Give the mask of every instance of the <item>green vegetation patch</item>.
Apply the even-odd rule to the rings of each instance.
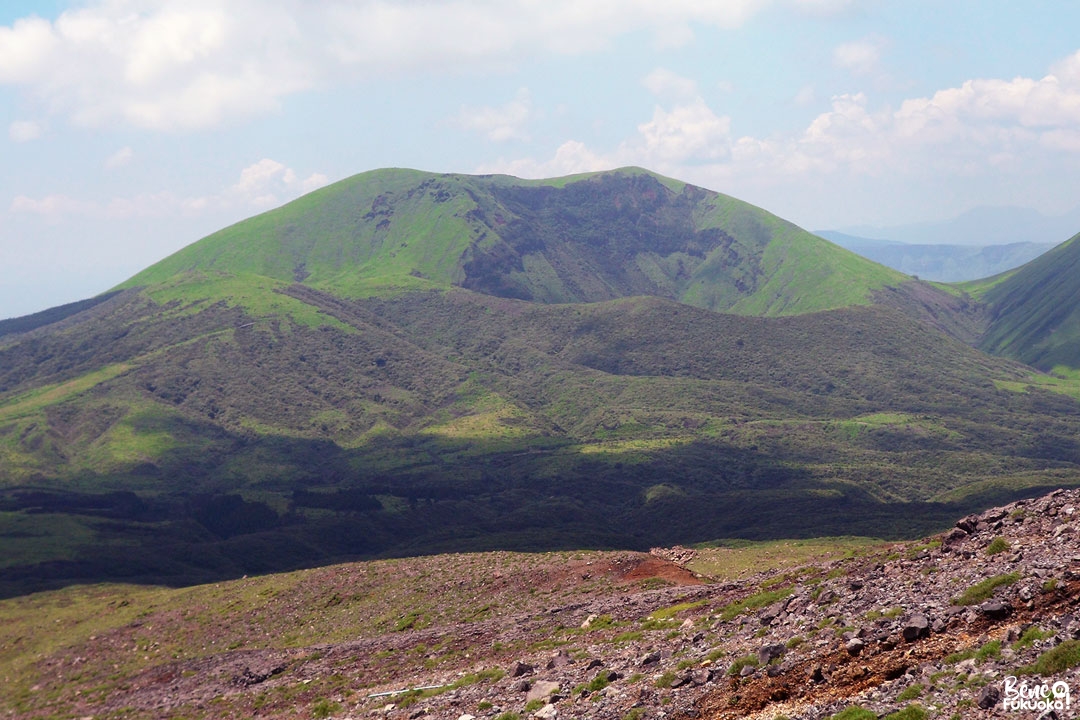
[[[13,396],[0,401],[0,422],[13,420],[37,413],[49,406],[68,400],[118,376],[130,370],[132,365],[124,363],[119,363],[91,372],[69,381],[42,386],[18,395]]]
[[[703,607],[708,604],[708,600],[698,600],[700,601],[687,602],[656,610],[650,613],[649,618],[655,620],[662,621],[674,619],[676,615],[685,611],[691,610]]]
[[[323,699],[316,702],[312,707],[312,716],[315,718],[329,718],[341,709],[341,705],[333,701]]]
[[[1012,645],[1016,649],[1022,649],[1032,646],[1035,642],[1055,636],[1052,631],[1042,629],[1034,625],[1025,630],[1017,641]]]
[[[676,674],[671,671],[666,671],[656,679],[654,685],[658,688],[670,688],[676,679]]]
[[[877,720],[877,714],[856,705],[846,708],[840,712],[833,715],[829,720]]]
[[[756,655],[748,654],[733,661],[727,672],[729,676],[735,677],[739,676],[744,667],[756,667],[759,665],[759,661]]]
[[[182,307],[181,313],[192,314],[215,303],[223,303],[231,307],[242,307],[252,318],[269,318],[271,323],[286,318],[301,326],[312,328],[329,327],[348,333],[356,332],[353,328],[319,309],[281,291],[288,287],[289,283],[260,275],[211,272],[207,273],[185,273],[167,280],[144,291],[153,301],[164,306],[175,302]]]
[[[884,720],[926,720],[927,716],[927,712],[924,708],[917,704],[912,704],[896,712],[887,715]]]
[[[952,599],[953,605],[971,605],[983,602],[991,597],[997,588],[1014,584],[1020,579],[1020,574],[1015,572],[991,577],[969,588],[962,594]]]
[[[997,536],[988,545],[986,549],[986,555],[992,555],[997,554],[1008,550],[1010,546],[1008,542],[1003,537]]]
[[[1080,664],[1080,640],[1068,640],[1041,655],[1034,664],[1019,669],[1020,674],[1034,674],[1046,676],[1060,673]]]
[[[719,614],[722,620],[729,621],[741,614],[750,610],[758,609],[772,604],[791,595],[794,590],[794,585],[778,589],[762,591],[741,600],[732,603],[722,608]]]
[[[1001,652],[1002,644],[1000,640],[991,640],[986,643],[976,652],[975,657],[977,663],[981,664],[991,659],[997,659],[1001,657]]]
[[[1033,373],[1022,380],[995,380],[995,386],[1000,389],[1018,393],[1029,393],[1034,390],[1043,390],[1060,394],[1076,399],[1080,399],[1080,369],[1072,368],[1065,365],[1058,365],[1049,373]]]

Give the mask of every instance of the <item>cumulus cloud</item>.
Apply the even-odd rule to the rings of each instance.
[[[438,3],[383,0],[313,3],[291,0],[93,0],[63,13],[54,21],[28,17],[0,30],[0,83],[18,86],[50,112],[66,115],[79,125],[96,127],[118,122],[154,130],[193,130],[276,110],[287,96],[344,78],[355,79],[422,70],[490,69],[521,62],[538,53],[586,54],[605,48],[613,39],[635,31],[651,31],[659,45],[683,44],[692,38],[691,23],[723,28],[739,27],[770,0],[690,0],[601,2],[510,0],[447,0]]]
[[[485,174],[494,173],[507,174],[524,178],[537,178],[556,177],[587,172],[592,172],[612,169],[617,166],[617,160],[601,156],[588,148],[584,143],[571,139],[559,146],[550,160],[539,161],[531,157],[511,160],[501,159],[494,163],[484,164],[477,168],[477,172]]]
[[[99,205],[93,202],[75,199],[62,194],[53,194],[37,199],[22,195],[17,196],[12,202],[10,208],[11,212],[38,215],[54,220],[66,215],[90,215],[96,213],[99,209]]]
[[[1019,77],[1009,81],[996,79],[969,80],[959,87],[939,91],[929,98],[910,99],[904,102],[897,115],[907,134],[912,135],[950,125],[956,127],[982,123],[1012,124],[1028,128],[1074,126],[1080,122],[1080,81],[1074,81],[1067,74],[1064,81],[1055,74],[1050,74],[1039,80]]]
[[[655,107],[651,118],[639,124],[635,132],[604,149],[573,141],[562,144],[551,159],[502,160],[483,170],[535,177],[637,164],[745,198],[782,212],[803,201],[797,211],[819,218],[821,200],[837,192],[865,194],[880,205],[890,205],[898,187],[905,187],[904,203],[912,202],[911,187],[928,208],[939,200],[945,188],[954,199],[967,192],[973,205],[993,196],[1003,203],[1016,202],[1016,176],[1071,173],[1080,153],[1080,56],[1079,52],[1056,64],[1044,78],[974,79],[925,97],[909,98],[896,107],[878,103],[867,93],[842,94],[831,98],[829,108],[811,119],[801,130],[764,137],[737,134],[731,119],[713,109],[700,97]],[[811,87],[803,99],[814,100]]]
[[[9,137],[12,141],[21,143],[31,141],[40,138],[42,134],[42,129],[36,122],[30,121],[13,121],[9,127]]]
[[[181,196],[167,191],[112,198],[104,201],[74,198],[61,194],[52,194],[38,199],[19,194],[8,207],[13,214],[34,215],[52,223],[75,217],[102,219],[126,219],[140,217],[167,217],[225,210],[260,211],[287,201],[326,185],[330,181],[323,173],[313,173],[304,178],[299,177],[294,170],[279,162],[265,158],[241,170],[237,181],[216,193],[202,196]],[[123,155],[125,148],[112,157]]]
[[[228,188],[220,195],[209,200],[209,202],[228,205],[237,204],[264,207],[272,206],[328,184],[328,178],[320,173],[315,173],[303,179],[299,178],[294,170],[275,160],[265,158],[241,170],[239,181]]]
[[[499,107],[486,106],[472,108],[463,106],[456,119],[457,124],[464,129],[480,132],[493,141],[500,142],[515,139],[529,139],[525,126],[532,112],[532,102],[531,95],[527,88],[521,88],[512,100]]]
[[[118,121],[155,130],[188,129],[213,126],[225,120],[274,109],[284,96],[314,85],[311,59],[288,48],[293,28],[288,2],[268,3],[264,7],[249,0],[232,0],[227,4],[206,0],[150,2],[146,0],[101,0],[64,12],[55,21],[33,18],[19,20],[10,27],[0,27],[0,83],[19,86],[50,111],[68,115],[77,125],[100,126]]]
[[[594,151],[580,141],[569,140],[559,146],[550,160],[538,160],[532,157],[512,160],[501,159],[494,163],[485,164],[475,169],[481,173],[503,173],[528,178],[549,177],[604,170],[627,165],[640,165],[663,171],[683,165],[693,165],[720,161],[729,156],[732,144],[729,117],[717,115],[700,97],[667,109],[656,107],[650,120],[639,125],[636,133],[607,154]]]
[[[657,163],[665,166],[672,163],[697,162],[722,159],[729,154],[731,138],[731,118],[715,114],[702,99],[698,98],[689,103],[677,106],[668,111],[657,106],[651,120],[638,126],[639,136],[631,145],[640,144],[640,150],[651,163]]]

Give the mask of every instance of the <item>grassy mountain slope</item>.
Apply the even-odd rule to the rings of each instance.
[[[1034,488],[1080,482],[1080,393],[1070,380],[1044,378],[950,338],[973,336],[981,317],[963,294],[908,280],[744,203],[636,169],[540,181],[386,170],[360,175],[205,238],[135,277],[108,297],[0,329],[0,593],[89,579],[189,582],[358,557],[488,548],[639,547],[728,536],[909,535],[931,529],[960,510]]]
[[[632,168],[545,181],[524,181],[504,176],[438,175],[409,170],[381,170],[358,175],[205,238],[130,279],[123,287],[156,286],[189,272],[245,278],[256,276],[303,284],[346,297],[358,297],[389,286],[414,287],[426,281],[441,286],[456,285],[495,295],[546,302],[591,302],[638,295],[658,295],[709,309],[761,315],[793,314],[871,302],[871,291],[906,281],[906,277],[839,248],[757,208],[731,198]]]
[[[1080,250],[1080,236],[1076,236],[1016,271],[979,289],[982,301],[990,307],[990,325],[979,344],[986,351],[1015,358],[1045,370],[1057,367],[1080,368]]]
[[[777,319],[722,315],[659,298],[627,298],[602,303],[544,305],[452,288],[348,301],[297,283],[271,293],[280,307],[305,308],[311,325],[279,313],[258,317],[239,305],[153,301],[145,292],[128,290],[61,323],[0,340],[0,531],[6,553],[0,571],[0,592],[99,578],[186,582],[321,563],[337,558],[484,548],[639,547],[728,536],[760,537],[831,534],[907,535],[931,528],[966,507],[1035,488],[1080,480],[1080,403],[1055,388],[1040,389],[1024,367],[989,357],[884,307],[859,307]]]

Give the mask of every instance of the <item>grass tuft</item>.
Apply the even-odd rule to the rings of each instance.
[[[993,539],[988,545],[986,549],[986,555],[994,555],[1008,550],[1010,546],[1008,542],[1002,537],[998,536]]]
[[[789,596],[794,592],[794,586],[784,588],[762,591],[739,601],[734,602],[722,608],[719,614],[722,620],[729,621],[747,611],[762,608]]]
[[[1080,664],[1080,640],[1068,640],[1043,654],[1031,665],[1021,668],[1017,671],[1022,674],[1053,675],[1064,671]]]
[[[1020,575],[1014,572],[991,577],[969,588],[963,593],[952,600],[952,604],[963,606],[977,604],[989,599],[997,588],[1014,584],[1019,580]]]

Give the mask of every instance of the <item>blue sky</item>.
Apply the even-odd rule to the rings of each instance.
[[[1021,206],[1054,216],[1080,205],[1080,3],[987,0],[214,0],[7,0],[0,10],[0,319],[95,295],[201,236],[351,174],[390,165],[459,172],[503,172],[531,178],[636,164],[747,200],[810,229],[895,225],[951,218],[977,206]]]

